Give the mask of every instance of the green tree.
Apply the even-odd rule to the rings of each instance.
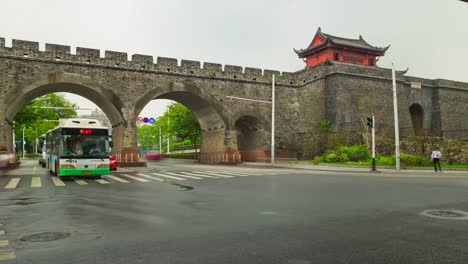
[[[201,133],[201,129],[199,124],[196,118],[192,112],[188,108],[181,104],[177,103],[172,105],[171,104],[167,113],[169,120],[168,131],[182,141],[187,139],[191,141],[193,149],[196,150],[196,146],[200,143]]]
[[[76,105],[65,99],[62,95],[52,94],[47,94],[33,100],[20,110],[16,115],[14,119],[15,137],[18,139],[22,139],[23,128],[25,128],[25,140],[27,143],[27,149],[31,152],[36,138],[37,139],[41,135],[57,126],[56,120],[63,118],[70,118],[77,117],[77,112],[72,108],[76,108]],[[59,109],[47,108],[49,107],[56,107],[71,108],[69,109]]]

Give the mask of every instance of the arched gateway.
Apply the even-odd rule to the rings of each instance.
[[[393,111],[391,87],[392,81],[391,70],[378,67],[375,62],[384,50],[371,46],[362,39],[343,39],[323,33],[319,30],[311,45],[305,50],[298,51],[300,57],[308,58],[308,68],[292,73],[218,64],[158,57],[155,64],[152,56],[134,54],[129,61],[127,53],[106,51],[102,59],[99,50],[78,47],[73,55],[69,46],[45,44],[45,51],[39,50],[39,43],[12,39],[12,47],[6,47],[4,38],[0,38],[0,149],[12,150],[12,121],[16,113],[33,98],[52,92],[68,92],[80,95],[96,103],[110,119],[113,129],[114,153],[119,154],[134,154],[138,152],[135,122],[138,114],[149,101],[160,98],[175,100],[187,106],[197,118],[202,128],[202,136],[200,161],[215,163],[221,162],[234,163],[244,160],[266,160],[271,142],[271,105],[258,102],[271,100],[272,75],[279,76],[276,80],[276,98],[275,145],[280,149],[301,157],[319,154],[319,122],[327,119],[334,128],[358,122],[363,117],[359,115],[359,97],[374,94],[382,111],[387,114]],[[440,79],[430,80],[407,76],[397,71],[396,75],[399,94],[404,95],[398,99],[400,113],[407,112],[410,101],[417,100],[424,103],[424,112],[415,111],[400,118],[400,127],[410,127],[411,123],[419,129],[426,127],[439,131],[468,131],[468,84]],[[383,118],[380,125],[393,127],[392,118]],[[421,112],[428,116],[426,123],[421,124]],[[248,100],[237,100],[232,98],[243,98]]]

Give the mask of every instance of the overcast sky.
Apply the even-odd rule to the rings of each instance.
[[[394,62],[397,69],[411,68],[407,75],[429,78],[442,78],[468,82],[468,4],[457,0],[329,0],[325,1],[311,0],[245,0],[229,1],[213,0],[181,1],[135,0],[131,1],[85,0],[76,1],[58,0],[2,1],[2,10],[0,18],[0,37],[5,37],[10,47],[12,38],[39,41],[42,50],[45,42],[72,46],[73,53],[77,46],[134,53],[220,63],[286,71],[298,71],[306,65],[293,53],[293,48],[306,48],[320,25],[323,32],[343,37],[356,38],[360,35],[371,44],[377,46],[392,45],[378,65],[387,68]],[[154,116],[165,108],[165,104],[153,104],[145,109],[142,115]],[[96,107],[75,96],[70,98],[84,107]]]

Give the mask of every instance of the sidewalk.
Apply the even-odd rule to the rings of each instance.
[[[410,168],[406,169],[404,168],[399,171],[394,169],[386,168],[380,168],[377,166],[377,172],[371,172],[369,167],[365,167],[338,165],[315,165],[311,163],[300,162],[290,161],[278,161],[273,164],[262,162],[244,162],[240,165],[251,167],[258,167],[279,168],[298,169],[318,171],[342,172],[361,173],[375,173],[396,174],[403,175],[401,174],[416,175],[414,174],[423,175],[436,175],[433,169],[428,167],[420,168]],[[443,171],[443,175],[464,176],[468,176],[468,170],[452,170],[448,169]]]

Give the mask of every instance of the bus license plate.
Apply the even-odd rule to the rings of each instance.
[[[83,170],[82,175],[89,175],[92,173],[89,171],[84,171]]]

